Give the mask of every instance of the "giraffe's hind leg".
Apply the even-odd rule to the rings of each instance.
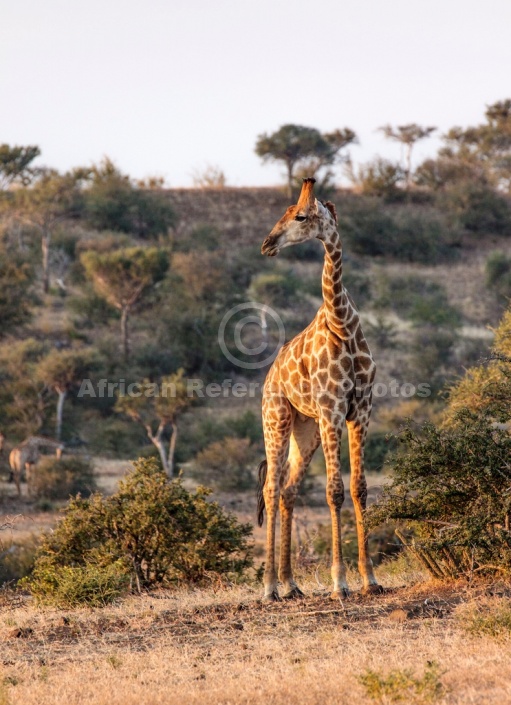
[[[281,490],[280,505],[281,527],[279,578],[283,585],[286,599],[304,596],[294,579],[291,564],[291,543],[293,511],[300,483],[320,442],[320,437],[318,425],[314,419],[307,418],[303,420],[300,416],[295,416],[290,442],[287,470]]]
[[[363,591],[367,593],[381,592],[382,588],[378,584],[374,575],[372,562],[368,552],[368,537],[363,522],[367,496],[367,483],[365,478],[363,461],[365,440],[366,439],[369,413],[363,408],[355,420],[347,421],[351,472],[350,489],[355,512],[358,541],[359,557],[358,566],[363,582]]]

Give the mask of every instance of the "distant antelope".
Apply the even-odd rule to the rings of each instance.
[[[27,491],[28,492],[30,485],[31,474],[39,459],[41,448],[50,448],[55,450],[56,458],[60,461],[64,447],[62,443],[38,436],[34,436],[28,438],[17,446],[13,448],[9,456],[9,462],[13,479],[16,485],[18,496],[21,496],[21,489],[20,485],[23,469],[26,473]]]

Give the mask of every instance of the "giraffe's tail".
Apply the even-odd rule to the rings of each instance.
[[[263,525],[264,518],[265,504],[263,491],[266,480],[267,472],[267,462],[266,457],[260,464],[258,468],[258,481],[257,504],[257,520],[260,527]]]

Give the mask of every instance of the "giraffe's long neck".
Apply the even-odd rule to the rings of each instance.
[[[358,314],[343,284],[342,275],[342,249],[340,237],[336,229],[331,229],[322,238],[325,250],[324,263],[322,277],[322,290],[325,310],[329,326],[340,338],[351,338],[355,333],[359,320]]]

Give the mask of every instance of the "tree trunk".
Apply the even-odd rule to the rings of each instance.
[[[163,468],[168,477],[172,477],[172,474],[169,468],[169,461],[166,452],[165,447],[161,438],[153,437],[152,441],[158,450]]]
[[[171,429],[172,433],[169,444],[168,463],[168,468],[167,472],[169,479],[173,480],[174,474],[174,461],[175,451],[177,439],[177,425],[174,420],[171,424]]]
[[[411,161],[412,149],[412,145],[407,145],[406,154],[406,189],[409,191],[411,183]]]
[[[125,362],[128,361],[130,353],[129,328],[128,329],[129,306],[124,306],[121,311],[121,347]]]
[[[267,309],[265,304],[260,310],[260,319],[261,331],[263,339],[266,343],[268,340],[268,334],[267,313]]]
[[[43,283],[43,289],[45,294],[47,294],[49,290],[50,273],[49,272],[49,254],[51,235],[46,229],[43,233],[41,242],[42,250]]]
[[[64,402],[67,395],[67,390],[57,390],[58,394],[57,408],[56,419],[56,440],[60,441],[61,439],[62,426],[63,412]]]
[[[169,467],[169,458],[167,455],[165,446],[162,438],[165,428],[165,422],[161,421],[157,431],[154,435],[150,424],[146,425],[146,431],[149,438],[158,450],[163,468],[168,477],[172,478],[172,467]]]

